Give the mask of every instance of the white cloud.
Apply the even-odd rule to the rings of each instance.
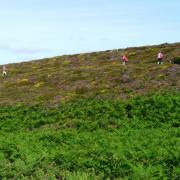
[[[5,45],[1,44],[0,45],[0,50],[5,51],[9,51],[10,53],[23,54],[36,54],[41,53],[50,52],[50,50],[51,49],[41,48],[36,47],[38,48],[24,47],[17,47],[9,45],[3,44]]]

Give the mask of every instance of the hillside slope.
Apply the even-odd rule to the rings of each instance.
[[[169,89],[174,90],[179,90],[180,86],[180,65],[176,64],[170,64],[169,61],[173,58],[180,57],[180,43],[174,44],[164,44],[156,46],[152,46],[132,48],[122,49],[110,51],[98,52],[84,54],[68,55],[23,63],[15,64],[11,64],[7,66],[9,72],[7,77],[0,77],[0,104],[35,103],[46,103],[55,104],[73,99],[77,97],[109,97],[119,99],[136,96],[138,94],[145,94],[149,92]],[[159,50],[162,50],[165,55],[165,63],[162,65],[157,65],[156,60],[156,56]],[[120,61],[120,56],[125,51],[129,56],[129,62],[126,68],[123,67]]]
[[[110,179],[115,180],[140,179],[169,179],[180,180],[180,156],[179,152],[180,146],[179,136],[180,118],[180,67],[179,63],[180,51],[180,43],[147,47],[131,48],[123,50],[118,50],[57,57],[36,61],[8,65],[8,77],[0,77],[0,179],[22,179],[27,180],[31,179],[74,180],[95,180]],[[164,64],[158,65],[156,61],[156,54],[161,49],[166,57]],[[129,56],[129,62],[126,68],[122,66],[119,56],[126,51]],[[170,60],[175,58],[174,64],[170,64]]]

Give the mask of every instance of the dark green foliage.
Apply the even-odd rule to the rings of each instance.
[[[176,64],[180,64],[180,57],[177,57],[173,59],[173,63]]]
[[[0,177],[10,179],[24,179],[28,178],[39,179],[56,179],[66,177],[69,179],[114,179],[118,178],[125,179],[179,179],[179,161],[180,155],[178,150],[180,147],[179,141],[180,101],[180,93],[161,93],[138,97],[127,101],[123,101],[107,99],[76,99],[67,103],[62,103],[57,107],[47,107],[39,105],[23,106],[1,106],[0,111]]]

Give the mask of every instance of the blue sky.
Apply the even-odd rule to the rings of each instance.
[[[96,0],[32,0],[28,1],[22,0],[0,0],[0,20],[1,24],[0,29],[0,64],[24,61],[34,59],[59,55],[104,50],[118,48],[122,48],[130,46],[137,46],[153,44],[158,44],[166,42],[176,42],[180,41],[180,0]]]

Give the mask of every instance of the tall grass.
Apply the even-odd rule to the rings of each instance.
[[[0,179],[56,179],[60,178],[67,179],[147,179],[179,179],[179,175],[180,171],[179,166],[180,155],[178,151],[180,147],[179,139],[180,101],[180,94],[162,93],[139,97],[126,101],[118,101],[106,99],[77,99],[68,103],[61,103],[58,107],[48,108],[40,105],[28,106],[0,106]]]

